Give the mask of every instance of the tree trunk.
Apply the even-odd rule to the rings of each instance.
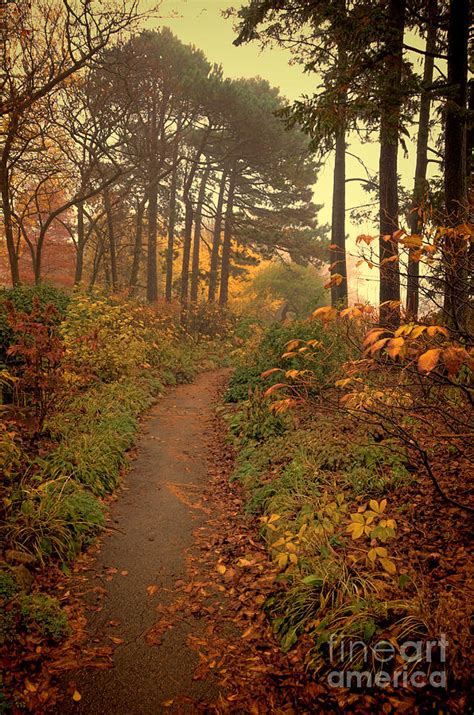
[[[230,264],[231,246],[233,223],[233,207],[236,178],[236,171],[234,167],[230,176],[225,218],[224,233],[222,252],[221,274],[219,300],[219,305],[226,306],[228,299],[228,286],[230,274]]]
[[[173,159],[173,168],[171,177],[168,220],[168,238],[166,258],[166,275],[165,298],[167,302],[171,302],[172,298],[173,268],[174,246],[174,238],[176,219],[176,215],[178,172],[178,154],[179,144],[176,140]]]
[[[189,272],[189,267],[191,250],[193,215],[192,203],[188,194],[185,199],[185,221],[183,241],[182,269],[181,272],[181,303],[184,308],[187,304],[188,300]]]
[[[20,276],[19,269],[18,252],[15,246],[15,241],[13,231],[13,225],[10,200],[10,180],[8,162],[13,141],[18,125],[18,119],[13,116],[11,127],[2,150],[0,165],[0,184],[3,213],[4,230],[8,253],[12,286],[20,284]]]
[[[96,282],[100,266],[103,256],[104,250],[103,245],[103,241],[100,230],[98,228],[97,223],[94,230],[97,238],[96,250],[95,248],[94,257],[91,277],[89,284],[89,290],[92,290]]]
[[[157,273],[157,188],[156,184],[151,184],[149,188],[148,209],[148,239],[147,262],[147,298],[148,302],[153,303],[157,301],[158,296]]]
[[[336,307],[346,306],[348,301],[348,294],[347,271],[345,241],[346,237],[345,230],[345,173],[346,135],[344,125],[339,131],[336,137],[335,160],[333,183],[333,193],[331,239],[330,259],[331,265],[331,275],[338,274],[342,277],[342,281],[331,285],[331,306]]]
[[[112,207],[110,199],[110,194],[108,188],[105,188],[103,193],[104,197],[104,204],[106,212],[109,250],[110,261],[111,279],[112,289],[115,291],[118,287],[118,280],[117,263],[116,248],[115,231]]]
[[[416,165],[414,183],[413,199],[409,221],[410,234],[415,235],[421,235],[423,228],[423,217],[422,210],[428,186],[426,178],[428,162],[428,147],[431,100],[430,92],[425,89],[422,93],[420,100],[420,109],[417,142]],[[418,317],[419,303],[419,250],[416,246],[409,249],[409,256],[407,282],[407,313],[410,319],[416,321]],[[436,26],[437,10],[437,0],[430,0],[428,11],[428,19],[426,43],[426,54],[424,62],[423,87],[427,88],[433,83],[434,53],[436,49],[437,30]]]
[[[74,283],[76,286],[80,283],[82,279],[84,258],[85,240],[84,215],[83,204],[77,204],[77,236],[76,259]]]
[[[468,38],[470,15],[469,0],[451,0],[450,5],[448,37],[448,75],[449,95],[446,102],[445,123],[445,173],[444,180],[446,211],[446,225],[454,228],[467,220],[467,179],[466,175],[467,111]],[[447,324],[455,330],[463,332],[463,325],[468,309],[469,293],[468,289],[467,258],[468,253],[467,242],[463,236],[454,232],[444,237],[444,251],[445,285],[444,308]]]
[[[406,0],[388,0],[388,23],[386,45],[387,50],[386,71],[390,78],[390,88],[384,100],[381,110],[379,175],[380,179],[380,199],[379,210],[380,232],[379,246],[380,280],[379,300],[380,306],[380,325],[388,327],[396,327],[400,320],[400,281],[398,245],[393,235],[398,230],[398,139],[401,104],[401,85],[403,50],[403,41]]]
[[[145,208],[146,200],[145,198],[137,202],[136,215],[136,222],[133,258],[129,281],[129,296],[131,297],[135,295],[137,287],[142,251],[143,221],[144,210]]]
[[[210,264],[209,284],[208,291],[208,302],[215,302],[217,286],[218,274],[219,252],[222,226],[223,208],[227,175],[226,170],[222,174],[216,208]]]
[[[191,192],[192,186],[199,162],[210,133],[209,128],[202,138],[191,163],[191,167],[184,183],[183,190],[183,200],[185,207],[185,221],[183,241],[183,249],[181,279],[181,289],[180,293],[181,303],[185,310],[188,300],[189,274],[189,266],[191,250],[193,215],[193,210],[191,198]],[[185,323],[185,315],[182,311],[182,319]]]
[[[333,307],[347,306],[348,298],[347,266],[345,240],[346,242],[345,221],[346,199],[346,120],[345,116],[347,97],[347,92],[342,92],[338,103],[339,121],[340,126],[336,135],[335,152],[335,161],[333,179],[332,222],[331,233],[330,266],[331,277],[337,275],[337,280],[331,283],[331,303]],[[340,72],[345,72],[347,63],[347,54],[344,47],[343,42],[339,41],[337,47],[337,64]],[[346,14],[346,0],[339,0],[339,9],[341,16]]]
[[[192,265],[191,280],[190,299],[192,303],[196,303],[198,298],[199,278],[200,247],[202,223],[202,211],[207,183],[211,167],[207,166],[202,175],[194,218],[194,237],[193,246]]]

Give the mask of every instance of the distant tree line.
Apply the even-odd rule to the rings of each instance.
[[[262,79],[230,80],[197,49],[182,44],[168,29],[137,32],[141,18],[135,2],[92,3],[87,1],[40,0],[35,4],[11,3],[2,9],[2,98],[0,107],[3,139],[0,168],[4,239],[11,283],[17,284],[26,278],[20,272],[27,255],[35,283],[43,281],[45,248],[58,225],[74,248],[73,282],[90,287],[99,284],[145,297],[150,301],[179,299],[183,306],[201,300],[227,304],[230,278],[262,258],[285,255],[299,263],[321,263],[325,254],[324,230],[318,227],[312,189],[317,177],[317,162],[309,150],[307,136],[296,126],[289,130],[279,115],[286,105],[279,92]]]

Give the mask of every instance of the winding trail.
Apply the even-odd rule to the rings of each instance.
[[[169,605],[175,581],[185,577],[185,555],[193,543],[193,531],[205,522],[208,514],[204,487],[207,482],[206,458],[209,421],[212,415],[216,391],[225,378],[227,370],[201,374],[193,384],[176,387],[156,403],[146,418],[135,461],[125,481],[125,487],[110,510],[114,532],[105,537],[93,568],[86,576],[90,599],[95,591],[106,590],[98,609],[94,611],[94,601],[89,601],[90,613],[87,629],[93,644],[115,644],[113,668],[104,670],[90,669],[67,674],[66,688],[73,681],[83,698],[76,704],[69,696],[59,705],[57,713],[73,712],[93,715],[148,714],[170,711],[162,703],[185,696],[204,707],[218,696],[217,687],[211,675],[205,681],[192,679],[198,660],[197,652],[186,645],[188,634],[199,635],[203,630],[203,621],[189,610],[151,646],[146,639],[157,619],[157,607]],[[196,712],[192,704],[179,712]]]

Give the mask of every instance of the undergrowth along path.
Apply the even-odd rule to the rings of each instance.
[[[209,512],[204,489],[207,480],[206,443],[216,389],[225,378],[226,370],[201,374],[193,384],[178,386],[159,401],[148,415],[133,466],[126,479],[124,488],[110,510],[114,532],[105,538],[94,565],[94,571],[87,574],[84,583],[89,610],[87,630],[92,643],[114,644],[113,669],[90,669],[69,673],[64,684],[68,694],[58,707],[61,713],[70,712],[113,714],[159,712],[169,700],[184,698],[204,704],[215,699],[219,691],[211,676],[204,680],[193,680],[193,673],[198,661],[197,653],[186,644],[187,637],[199,634],[202,624],[198,615],[184,611],[160,637],[153,629],[160,607],[169,607],[175,582],[186,578],[185,555],[193,543],[193,533],[206,519]],[[73,702],[71,695],[73,689],[82,695],[80,702]]]

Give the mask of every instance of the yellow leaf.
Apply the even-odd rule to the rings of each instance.
[[[405,341],[403,337],[397,337],[390,340],[386,349],[387,354],[391,357],[394,358],[399,354],[403,346]]]
[[[427,334],[431,337],[435,336],[438,332],[442,334],[446,337],[449,337],[449,332],[445,327],[441,326],[433,325],[435,326],[429,326],[427,329]]]
[[[416,326],[413,330],[411,334],[411,338],[414,339],[416,339],[420,335],[426,330],[426,326],[422,326],[424,325],[420,326]]]
[[[390,338],[386,337],[376,341],[370,348],[370,354],[373,354],[379,350],[386,344],[389,339]]]
[[[381,328],[377,328],[368,332],[363,342],[364,347],[365,346],[372,343],[382,335],[382,334],[387,332],[385,329]]]
[[[223,575],[225,574],[227,569],[226,569],[225,565],[221,564],[218,564],[216,568],[219,574]]]
[[[245,558],[240,558],[238,561],[238,565],[241,567],[249,567],[253,565],[254,563],[255,562]]]
[[[290,553],[289,556],[290,563],[294,564],[296,565],[298,561],[298,558],[296,554],[294,553]]]
[[[368,245],[375,240],[375,237],[369,235],[361,234],[356,239],[356,243],[359,243],[364,242]]]
[[[380,513],[379,510],[379,505],[377,501],[373,499],[371,499],[369,503],[370,508],[376,513]]]
[[[364,524],[356,523],[352,523],[354,524],[349,525],[348,530],[349,528],[352,534],[352,537],[354,540],[358,538],[364,534]]]
[[[301,339],[294,339],[296,340],[289,341],[286,346],[286,350],[289,351],[291,351],[297,348],[300,344],[302,342]]]
[[[390,574],[395,574],[396,572],[396,566],[394,562],[387,558],[380,558],[380,562],[385,571],[386,571]]]
[[[385,510],[387,504],[387,500],[386,499],[382,499],[379,505],[379,513],[383,513]]]
[[[376,558],[377,558],[377,554],[375,549],[370,549],[368,553],[368,558],[371,562],[375,562]]]
[[[274,513],[269,517],[268,522],[269,524],[274,522],[280,519],[280,515]]]
[[[336,309],[330,306],[327,306],[316,309],[312,314],[312,318],[320,317],[324,320],[330,320],[335,318],[337,313]]]
[[[412,330],[412,326],[410,325],[402,325],[394,332],[394,337],[398,337],[405,334],[409,334]]]
[[[285,388],[288,386],[284,383],[277,383],[266,390],[263,397],[267,397],[271,395],[280,389]]]
[[[270,369],[265,371],[261,373],[261,378],[265,378],[271,375],[272,374],[279,372],[281,372],[283,371],[279,368],[272,368]]]
[[[286,542],[284,537],[281,537],[275,541],[271,546],[276,549],[284,545]]]
[[[421,235],[413,234],[405,237],[403,241],[404,246],[408,248],[421,248],[422,244],[422,239]]]
[[[78,702],[80,701],[82,697],[79,691],[75,690],[72,696],[73,701]]]
[[[418,360],[418,370],[425,372],[430,372],[435,367],[439,360],[442,350],[439,348],[434,348],[427,351],[420,356]]]
[[[468,354],[464,348],[452,346],[443,351],[443,361],[448,371],[449,375],[457,374],[462,365],[468,358]]]
[[[280,553],[277,558],[277,564],[280,568],[284,568],[287,566],[288,560],[288,555],[285,553]]]

